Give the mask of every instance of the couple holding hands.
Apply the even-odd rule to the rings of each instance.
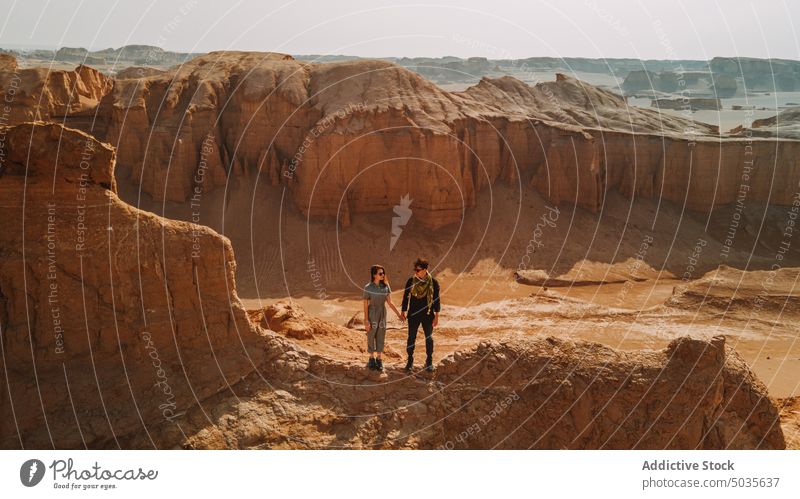
[[[414,263],[413,274],[406,282],[400,313],[391,300],[391,291],[384,267],[380,265],[373,265],[370,270],[370,281],[364,288],[362,297],[364,306],[365,328],[367,334],[369,358],[368,369],[383,371],[382,357],[386,332],[386,303],[392,309],[401,321],[407,321],[408,333],[406,348],[407,355],[406,372],[413,371],[415,343],[418,330],[421,324],[425,335],[426,358],[425,371],[433,371],[432,355],[433,351],[433,328],[438,325],[438,316],[441,308],[439,296],[439,283],[428,271],[429,262],[419,257]]]

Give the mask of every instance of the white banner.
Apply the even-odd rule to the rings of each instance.
[[[583,494],[587,497],[671,497],[799,497],[800,451],[413,451],[30,451],[0,451],[2,496],[10,498],[64,497],[166,497],[191,492],[219,498],[258,493],[260,497],[379,497],[383,498],[436,497],[541,497]]]

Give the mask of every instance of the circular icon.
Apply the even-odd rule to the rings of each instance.
[[[30,487],[36,486],[43,478],[45,471],[45,467],[43,462],[37,459],[31,459],[24,462],[20,469],[20,479],[23,485]]]

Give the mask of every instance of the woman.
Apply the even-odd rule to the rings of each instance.
[[[386,329],[386,312],[385,303],[389,305],[396,315],[402,320],[401,316],[391,299],[391,291],[384,267],[380,265],[373,265],[370,270],[370,281],[364,288],[363,295],[365,326],[368,342],[368,351],[370,355],[368,369],[383,371],[382,355],[384,348]]]

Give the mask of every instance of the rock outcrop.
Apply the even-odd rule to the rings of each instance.
[[[18,61],[13,55],[5,53],[0,53],[0,71],[7,72],[15,72],[18,68]]]
[[[59,123],[86,131],[102,141],[105,137],[105,126],[106,120],[100,112],[100,101],[113,91],[114,80],[97,70],[85,64],[78,65],[74,70],[53,69],[48,67],[34,67],[20,68],[15,57],[7,54],[0,54],[0,98],[3,103],[3,111],[0,117],[0,125],[11,125],[40,120]]]
[[[264,308],[251,316],[251,320],[255,320],[265,329],[273,331],[294,339],[308,339],[317,336],[329,336],[340,335],[344,332],[342,327],[331,324],[306,314],[302,308],[293,306],[288,302],[282,301]]]
[[[124,69],[116,73],[115,79],[119,80],[126,79],[134,79],[161,75],[165,73],[164,70],[152,67],[132,66]]]
[[[781,415],[782,427],[786,442],[786,449],[800,450],[800,397],[791,397],[777,402],[781,410]]]
[[[495,448],[588,449],[778,449],[785,448],[777,410],[763,386],[735,352],[726,347],[723,336],[709,341],[680,338],[661,351],[620,352],[598,344],[555,339],[509,343],[486,342],[444,358],[434,376],[406,375],[399,369],[389,369],[382,378],[358,366],[339,363],[306,353],[275,337],[271,343],[268,385],[251,376],[242,383],[234,397],[226,394],[215,397],[213,404],[228,408],[225,414],[209,422],[197,408],[186,414],[186,437],[164,424],[164,440],[192,448],[386,448],[491,449]],[[128,446],[148,445],[137,437]]]
[[[3,129],[6,158],[0,186],[5,211],[0,224],[0,329],[2,336],[3,389],[0,394],[0,448],[46,448],[115,447],[116,438],[135,432],[147,437],[149,429],[163,420],[172,421],[189,406],[233,385],[262,361],[258,330],[250,323],[235,292],[233,252],[229,241],[206,227],[168,220],[129,206],[117,197],[114,175],[115,150],[85,134],[53,124],[31,123]]]
[[[81,65],[70,71],[41,68],[30,68],[20,69],[13,65],[0,66],[0,96],[7,111],[3,113],[4,120],[1,124],[8,125],[37,120],[60,122],[70,121],[72,125],[90,128],[95,116],[95,112],[102,98],[112,90],[114,81],[89,66]]]
[[[800,142],[762,138],[720,136],[716,127],[629,106],[622,97],[560,74],[555,81],[530,86],[511,77],[487,78],[463,92],[449,93],[403,67],[382,61],[361,60],[321,64],[303,63],[281,53],[217,52],[195,58],[162,74],[116,80],[110,92],[105,80],[82,69],[61,76],[93,81],[90,94],[77,92],[66,105],[63,98],[46,98],[47,110],[28,102],[20,119],[57,117],[66,112],[64,121],[118,147],[117,161],[143,191],[158,200],[183,201],[242,176],[259,177],[259,181],[290,186],[292,200],[302,213],[312,216],[334,216],[347,225],[351,214],[391,210],[395,200],[409,193],[420,221],[433,228],[460,221],[465,209],[475,204],[476,192],[498,181],[523,181],[556,203],[569,202],[595,212],[602,208],[606,193],[613,188],[630,197],[660,197],[703,211],[737,201],[744,176],[748,187],[747,200],[788,206],[800,178]],[[100,98],[92,114],[85,111]]]

